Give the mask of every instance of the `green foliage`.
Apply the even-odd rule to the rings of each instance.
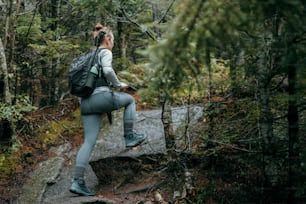
[[[205,128],[201,131],[208,134],[203,134],[204,144],[208,144],[211,140],[217,141],[223,144],[229,144],[227,145],[238,143],[243,144],[242,140],[244,139],[253,141],[249,143],[248,141],[243,145],[255,145],[253,150],[256,150],[260,141],[258,137],[256,128],[259,111],[257,102],[249,98],[250,99],[246,99],[231,101],[217,101],[205,104],[204,119],[205,122],[202,127]],[[212,128],[210,124],[216,124]]]
[[[22,119],[23,119],[23,114],[26,113],[30,112],[37,109],[37,107],[32,106],[30,100],[28,96],[18,96],[16,99],[15,105],[12,105],[8,106],[4,104],[0,103],[0,118],[12,122],[16,122]]]
[[[269,175],[269,179],[272,181],[272,185],[279,189],[278,199],[285,200],[287,193],[284,189],[286,184],[286,173],[288,166],[288,158],[287,147],[288,143],[287,128],[287,120],[285,116],[288,101],[286,94],[280,93],[275,95],[271,100],[271,105],[274,118],[274,130],[273,145],[276,150],[275,155],[269,159],[262,160],[262,145],[265,139],[260,136],[260,128],[258,128],[260,112],[259,102],[251,98],[235,99],[234,101],[228,100],[214,101],[205,105],[203,124],[198,126],[202,128],[198,131],[202,136],[202,144],[200,152],[205,155],[211,164],[210,168],[211,176],[208,178],[213,181],[219,179],[225,180],[234,186],[238,182],[239,191],[235,192],[234,190],[228,190],[223,186],[216,186],[214,187],[221,190],[216,194],[209,191],[209,186],[202,190],[208,193],[203,192],[199,195],[201,199],[213,197],[212,198],[222,203],[221,198],[226,197],[226,200],[234,199],[231,203],[237,203],[252,202],[257,203],[261,201],[255,195],[261,194],[256,187],[262,185],[259,181],[263,181],[263,176]],[[304,197],[305,189],[302,182],[296,185],[297,192],[296,197]],[[305,175],[302,167],[301,169],[297,168],[294,169],[295,174],[304,179]],[[304,139],[301,138],[300,148],[304,150]],[[304,163],[305,157],[303,150],[301,153],[301,162]],[[267,167],[264,175],[262,168],[263,164]],[[301,120],[302,125],[305,120],[304,115]],[[242,198],[238,195],[244,195]]]
[[[16,169],[16,167],[18,164],[18,157],[14,156],[10,153],[0,153],[0,171],[1,169],[0,179],[2,179],[4,178]]]
[[[203,64],[198,64],[198,67],[193,67],[194,71],[192,74],[188,69],[190,69],[182,66],[184,65],[176,65],[180,67],[173,69],[176,72],[172,74],[171,80],[169,74],[166,68],[163,70],[156,69],[156,64],[153,66],[150,62],[147,66],[148,90],[146,90],[150,93],[154,93],[155,97],[163,92],[167,92],[168,96],[172,98],[175,104],[188,104],[188,102],[201,102],[202,99],[208,96],[209,80],[209,74],[207,66]],[[229,71],[228,67],[226,63],[221,63],[220,61],[213,59],[211,62],[212,77],[213,83],[213,90],[215,94],[223,94],[228,92],[231,82],[229,78]],[[239,78],[239,82],[243,82],[242,78]],[[173,83],[173,87],[171,87],[169,83]],[[242,83],[239,84],[243,87]]]
[[[56,121],[51,121],[50,123],[46,125],[41,127],[38,131],[40,135],[40,138],[44,144],[53,143],[61,134],[64,131],[65,127],[70,127],[65,125],[64,121],[60,121],[62,122],[60,123]]]
[[[142,105],[147,107],[158,106],[166,93],[172,98],[174,104],[185,104],[191,102],[202,102],[205,108],[201,132],[202,145],[201,153],[211,160],[213,172],[223,162],[222,168],[227,168],[226,163],[236,163],[237,169],[228,168],[228,172],[237,172],[236,177],[227,174],[226,179],[234,183],[238,180],[250,188],[243,188],[242,194],[231,195],[215,190],[219,185],[213,181],[198,195],[198,203],[207,202],[210,196],[221,203],[226,194],[231,202],[242,200],[236,195],[244,195],[246,201],[254,191],[253,185],[258,187],[261,173],[280,173],[271,177],[274,185],[282,185],[285,180],[288,166],[288,133],[287,120],[289,99],[297,102],[300,120],[300,138],[304,137],[306,74],[304,57],[306,53],[305,42],[306,19],[304,2],[299,0],[236,0],[205,0],[194,1],[176,0],[173,9],[165,16],[170,1],[118,0],[111,1],[81,0],[72,0],[68,2],[59,0],[57,6],[51,5],[52,1],[42,1],[36,10],[22,12],[18,17],[17,33],[14,58],[9,71],[10,87],[17,96],[15,105],[9,107],[0,103],[0,118],[14,122],[21,121],[24,113],[35,109],[25,94],[31,94],[31,99],[38,105],[41,98],[52,98],[66,92],[67,71],[72,58],[90,48],[92,44],[91,28],[98,22],[113,28],[116,41],[114,51],[114,67],[122,80],[138,87]],[[276,151],[271,160],[262,161],[264,140],[261,133],[262,96],[259,88],[264,88],[269,92],[268,103],[270,110],[274,144]],[[80,123],[79,113],[74,113],[75,124],[71,121],[49,122],[37,129],[40,141],[46,146],[53,143],[64,133],[72,133]],[[297,92],[295,96],[288,96],[288,82],[287,78],[288,68],[292,65],[297,66]],[[15,168],[18,156],[10,157],[13,150],[0,155],[0,166],[5,174]],[[157,22],[152,21],[152,6],[155,2],[158,6],[159,17],[166,17]],[[147,33],[157,36],[156,30],[160,30],[161,40],[154,42],[150,41]],[[30,163],[32,152],[27,150],[19,157]],[[297,197],[305,195],[305,184],[300,182]],[[0,27],[4,28],[6,16],[0,14]],[[303,166],[296,171],[301,178],[305,178]],[[231,160],[223,159],[234,152],[237,157]],[[301,163],[305,163],[305,152],[301,151]],[[122,57],[121,49],[126,47],[126,56]],[[220,95],[234,96],[238,98],[221,98]],[[302,141],[299,142],[301,149],[305,148]],[[9,43],[5,53],[9,53]],[[55,105],[53,101],[46,104]]]
[[[17,32],[20,38],[20,39],[30,41],[28,42],[35,41],[42,38],[43,33],[41,29],[42,24],[40,15],[36,15],[33,19],[33,15],[31,13],[27,13],[29,14],[21,15],[18,19],[18,23]]]
[[[125,57],[121,57],[123,58],[117,58],[113,64],[114,67],[116,67],[116,71],[120,71],[128,69],[128,67],[132,66],[132,62],[127,58]]]
[[[239,10],[235,3],[216,1],[199,1],[195,2],[181,1],[182,3],[178,4],[177,9],[177,17],[171,25],[167,27],[167,30],[162,40],[156,45],[151,46],[148,51],[151,60],[151,64],[156,70],[156,84],[173,93],[184,82],[190,79],[185,76],[189,76],[195,79],[203,75],[203,65],[208,61],[205,59],[210,58],[208,50],[212,47],[220,46],[224,43],[223,41],[237,35],[237,30],[234,29],[239,19],[243,19],[243,15]],[[181,12],[183,8],[185,12]],[[230,10],[232,12],[226,12]]]
[[[11,91],[17,93],[15,95],[30,94],[35,104],[42,105],[53,105],[58,102],[59,98],[67,93],[67,85],[64,84],[67,79],[67,70],[72,59],[79,54],[88,50],[92,45],[92,36],[91,32],[94,25],[99,22],[113,29],[115,37],[114,59],[114,67],[118,71],[125,70],[134,63],[144,59],[138,52],[138,49],[146,47],[148,36],[144,33],[154,27],[152,16],[152,3],[141,0],[125,1],[120,0],[112,1],[99,1],[89,0],[83,1],[77,0],[73,0],[68,2],[56,1],[57,5],[51,5],[53,1],[44,1],[32,8],[34,10],[22,10],[31,6],[21,8],[21,13],[18,17],[15,46],[18,53],[13,53],[14,57],[12,67],[9,71]],[[163,15],[167,10],[170,2],[156,1],[158,5],[158,9]],[[1,21],[0,23],[4,28],[6,16],[4,12],[0,17]],[[123,46],[127,48],[126,52],[127,56],[121,57],[120,53]],[[13,10],[11,20],[15,19]],[[10,27],[9,32],[15,30]],[[6,53],[10,53],[8,49]],[[19,69],[12,69],[16,67]]]
[[[118,75],[122,81],[126,82],[126,83],[130,84],[138,89],[137,93],[140,97],[142,101],[139,101],[140,105],[147,108],[151,107],[155,107],[159,105],[160,101],[159,94],[159,90],[155,90],[154,87],[151,87],[151,80],[152,80],[151,76],[153,75],[154,71],[147,65],[149,64],[144,64],[138,63],[140,64],[134,64],[132,65],[127,69],[118,73]]]
[[[61,139],[62,134],[72,134],[72,136],[76,130],[77,132],[79,128],[80,129],[82,122],[81,123],[80,111],[78,108],[77,110],[71,113],[71,115],[72,119],[65,119],[58,121],[51,121],[40,127],[40,128],[34,133],[38,135],[38,139],[42,142],[43,146],[47,146],[55,143],[62,139],[62,137]]]
[[[45,45],[33,44],[28,45],[33,48],[37,54],[43,55],[46,56],[50,58],[62,58],[64,59],[71,54],[70,52],[74,50],[76,51],[79,50],[79,46],[77,45],[71,44],[70,42],[58,40],[59,41],[53,41],[47,40]]]

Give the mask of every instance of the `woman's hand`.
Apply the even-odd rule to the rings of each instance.
[[[129,85],[123,82],[119,82],[121,83],[121,87],[118,89],[121,91],[126,91],[128,89]]]

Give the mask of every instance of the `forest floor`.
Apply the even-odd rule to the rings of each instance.
[[[102,162],[98,162],[91,165],[96,169],[103,169],[99,175],[98,171],[97,177],[100,179],[99,186],[98,197],[102,197],[108,199],[116,201],[116,203],[133,204],[140,203],[144,203],[148,201],[157,201],[159,197],[166,201],[170,201],[173,203],[180,201],[180,203],[189,203],[196,198],[196,189],[204,188],[208,181],[207,176],[207,172],[201,168],[200,162],[200,158],[193,157],[191,159],[190,155],[181,155],[181,161],[177,160],[171,164],[167,162],[167,158],[163,155],[157,155],[151,156],[146,155],[135,158],[110,158]],[[182,166],[183,163],[191,168],[187,170],[186,168]],[[175,171],[171,171],[170,167],[176,170]],[[174,198],[175,193],[179,197]]]
[[[78,103],[76,100],[67,100],[56,107],[45,107],[25,115],[23,120],[16,127],[21,130],[17,134],[19,145],[16,151],[9,150],[7,147],[7,143],[4,145],[0,144],[0,154],[6,154],[7,156],[5,163],[1,168],[0,179],[0,204],[13,202],[21,193],[23,185],[28,178],[30,173],[35,170],[39,163],[51,157],[48,150],[53,146],[55,147],[63,141],[67,141],[71,143],[74,149],[75,148],[79,147],[82,142],[82,130],[76,131],[73,135],[69,134],[61,134],[61,138],[55,140],[51,143],[45,144],[38,135],[33,133],[36,131],[42,126],[49,123],[54,120],[59,121],[71,117],[71,113],[76,110]]]
[[[208,182],[205,171],[198,165],[201,158],[188,158],[185,155],[185,164],[187,158],[192,176],[194,191],[186,191],[186,176],[183,170],[181,173],[169,174],[169,165],[164,162],[159,162],[159,158],[148,158],[153,162],[145,163],[131,179],[130,168],[125,169],[124,165],[129,165],[130,163],[122,163],[113,169],[119,169],[123,171],[119,172],[109,172],[113,174],[117,174],[112,176],[112,182],[99,186],[98,197],[105,198],[121,203],[144,203],[144,201],[153,201],[160,197],[168,201],[173,200],[174,190],[176,188],[180,194],[179,199],[182,200],[186,199],[186,203],[190,203],[190,199],[193,199],[196,195],[195,189],[203,188]],[[52,143],[52,145],[44,145],[37,139],[30,135],[31,129],[37,129],[41,125],[51,120],[59,120],[71,117],[71,113],[77,108],[78,102],[74,100],[68,100],[56,107],[46,107],[36,111],[27,116],[30,126],[25,126],[23,130],[26,133],[21,132],[18,136],[21,140],[22,144],[19,150],[13,153],[14,167],[9,168],[10,172],[0,176],[0,203],[14,203],[21,191],[24,183],[28,177],[30,172],[32,172],[40,162],[45,160],[50,157],[47,150],[52,146],[56,146],[57,142]],[[74,149],[79,147],[82,142],[82,130],[80,127],[79,131],[75,131],[73,135],[69,134],[61,134],[61,141],[69,141]],[[215,202],[206,202],[210,204]],[[166,161],[163,157],[162,161]],[[3,149],[0,153],[4,152]]]

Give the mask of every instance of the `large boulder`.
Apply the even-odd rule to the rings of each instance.
[[[123,133],[123,112],[116,112],[114,115],[113,125],[106,125],[101,131],[100,137],[98,139],[92,154],[91,162],[97,161],[105,158],[112,157],[136,157],[142,155],[148,154],[165,153],[166,150],[163,125],[161,119],[161,110],[151,110],[149,111],[142,111],[137,113],[137,119],[135,123],[135,128],[136,132],[143,133],[147,135],[146,141],[136,150],[131,151],[125,148]]]
[[[161,110],[142,111],[137,113],[137,119],[135,125],[135,130],[140,133],[145,133],[147,137],[146,141],[135,150],[125,149],[123,133],[123,111],[115,111],[113,114],[113,124],[109,125],[105,120],[103,126],[90,160],[90,164],[87,169],[85,177],[88,187],[95,190],[99,190],[99,178],[95,175],[101,175],[101,165],[105,164],[105,160],[112,160],[109,164],[114,164],[118,161],[124,161],[124,165],[131,161],[130,158],[140,158],[144,163],[148,162],[145,155],[153,155],[150,158],[154,160],[154,154],[158,156],[166,154],[166,148],[164,134],[164,128],[161,119]],[[18,200],[20,204],[37,203],[45,203],[43,204],[60,203],[115,203],[114,201],[95,197],[76,197],[68,191],[71,184],[73,173],[75,158],[77,151],[72,149],[70,144],[68,143],[51,150],[56,156],[46,161],[42,162],[37,170],[32,173],[28,182],[23,187],[23,192]],[[178,107],[172,109],[172,117],[174,128],[176,135],[183,135],[185,132],[186,122],[190,122],[189,127],[193,126],[202,115],[203,108],[196,106],[194,107]],[[107,165],[107,168],[111,169],[116,167]],[[140,165],[136,163],[133,165]]]

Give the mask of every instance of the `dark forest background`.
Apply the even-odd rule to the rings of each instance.
[[[0,162],[0,178],[5,180],[14,172],[20,170],[20,162],[27,163],[32,155],[31,151],[15,154],[24,147],[23,139],[34,137],[35,128],[31,130],[31,120],[29,114],[47,107],[59,107],[64,101],[73,99],[68,90],[67,75],[72,59],[92,47],[91,31],[94,25],[99,22],[112,28],[115,36],[114,61],[113,65],[121,80],[129,83],[138,88],[138,108],[147,109],[161,107],[166,110],[174,106],[196,104],[204,107],[203,116],[196,131],[200,136],[198,154],[207,158],[202,162],[210,167],[210,182],[206,188],[198,189],[197,199],[198,203],[205,202],[212,197],[220,203],[306,203],[306,169],[305,132],[306,40],[306,2],[302,0],[234,0],[128,0],[97,1],[89,0],[0,0],[0,139],[1,143]],[[234,189],[229,194],[216,189],[220,178]],[[220,169],[224,170],[222,175],[217,174]],[[231,168],[227,169],[228,162],[232,164]]]

